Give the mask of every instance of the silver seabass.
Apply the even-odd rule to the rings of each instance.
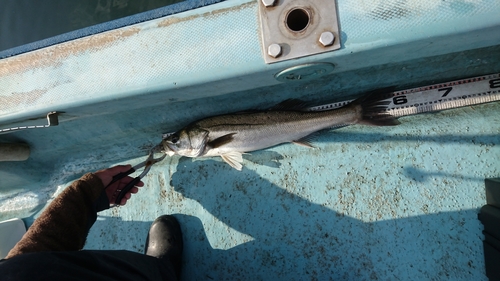
[[[381,109],[386,107],[389,102],[382,101],[374,95],[368,95],[340,108],[326,111],[312,112],[302,111],[298,109],[287,109],[284,102],[273,109],[265,111],[229,114],[206,118],[191,124],[177,132],[165,138],[159,146],[166,153],[171,156],[175,154],[188,157],[200,157],[221,156],[223,160],[233,167],[238,170],[242,169],[243,153],[267,148],[283,143],[290,142],[311,147],[306,138],[316,132],[324,129],[356,124],[363,124],[383,126],[396,125],[400,123],[390,115],[379,113]]]

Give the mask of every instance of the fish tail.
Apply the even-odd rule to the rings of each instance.
[[[395,117],[385,112],[384,111],[392,101],[387,100],[387,93],[394,90],[391,88],[385,88],[383,89],[375,90],[356,100],[351,103],[352,105],[361,109],[360,117],[357,123],[361,124],[379,126],[393,126],[401,124]]]

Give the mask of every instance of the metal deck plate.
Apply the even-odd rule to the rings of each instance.
[[[272,0],[267,0],[259,2],[259,12],[262,42],[262,47],[265,63],[272,63],[340,49],[340,39],[336,5],[336,1],[314,0],[309,1],[301,0],[277,0],[273,2]]]

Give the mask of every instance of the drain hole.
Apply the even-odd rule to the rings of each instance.
[[[310,18],[308,13],[306,10],[299,8],[295,9],[294,9],[289,12],[286,18],[286,26],[291,30],[296,32],[304,30],[308,25],[309,23]]]

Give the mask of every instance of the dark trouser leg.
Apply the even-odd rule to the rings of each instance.
[[[0,275],[2,280],[118,280],[177,280],[172,265],[167,261],[134,252],[124,251],[84,250],[85,251],[63,252],[44,252],[23,254],[6,260],[0,261]]]

